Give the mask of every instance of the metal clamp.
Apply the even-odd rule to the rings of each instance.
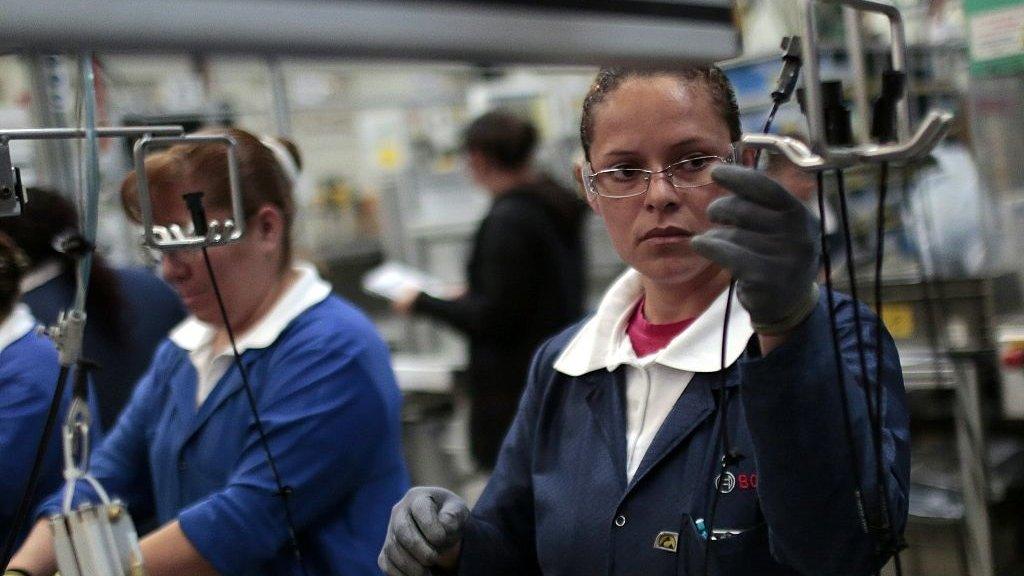
[[[870,0],[802,0],[805,9],[804,34],[808,47],[804,52],[804,86],[809,145],[805,145],[793,139],[774,135],[744,134],[741,141],[744,147],[755,149],[772,149],[783,154],[796,165],[807,172],[846,167],[861,163],[900,162],[919,158],[929,153],[945,135],[953,121],[953,113],[931,111],[915,133],[911,135],[908,98],[905,92],[896,105],[897,127],[897,141],[891,144],[866,143],[850,147],[829,148],[826,138],[819,58],[817,51],[817,22],[814,5],[819,2],[839,4],[858,11],[880,13],[889,19],[892,39],[891,54],[893,71],[906,72],[907,48],[903,21],[899,10],[891,4]]]
[[[81,398],[75,398],[70,406],[63,430],[62,437],[65,485],[62,506],[65,515],[70,513],[78,480],[84,480],[94,489],[103,504],[108,506],[111,502],[109,496],[100,484],[89,472],[89,462],[91,451],[89,436],[92,418],[87,402]]]
[[[60,312],[56,324],[41,331],[53,341],[58,351],[60,365],[65,366],[73,366],[81,357],[86,317],[86,312],[73,308]]]
[[[148,247],[163,251],[224,245],[240,240],[244,234],[245,220],[237,154],[237,143],[232,137],[225,135],[190,135],[175,137],[145,137],[136,142],[134,149],[134,158],[140,209],[144,228],[144,244]],[[145,168],[145,161],[147,150],[155,147],[165,147],[177,144],[205,143],[219,143],[226,146],[227,152],[232,218],[223,221],[211,220],[205,235],[196,235],[192,229],[186,230],[177,225],[164,226],[156,225],[153,216],[152,200]]]
[[[50,517],[49,521],[54,537],[54,548],[60,573],[69,576],[83,576],[94,574],[117,576],[143,576],[145,571],[137,534],[131,518],[123,504],[110,498],[102,486],[89,472],[91,413],[84,398],[75,398],[70,406],[63,432],[63,446],[65,486],[61,514]],[[83,503],[76,509],[72,509],[77,483],[80,479],[86,481],[96,493],[101,503]]]

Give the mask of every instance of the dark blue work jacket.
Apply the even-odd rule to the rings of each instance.
[[[728,532],[712,543],[710,572],[724,575],[869,574],[886,559],[866,530],[855,497],[858,478],[868,518],[882,514],[867,405],[861,384],[851,298],[836,293],[837,332],[842,350],[841,370],[837,370],[825,294],[812,314],[781,346],[762,358],[754,336],[741,358],[726,370],[724,388],[721,373],[696,373],[660,428],[631,483],[626,481],[626,428],[623,369],[593,371],[574,378],[551,368],[579,326],[550,339],[536,354],[515,422],[505,441],[493,477],[474,510],[463,539],[459,573],[466,575],[703,575],[707,540],[698,526],[717,533]],[[897,350],[887,332],[883,331],[882,378],[884,483],[894,532],[901,533],[906,520],[909,473],[908,417]],[[713,521],[710,510],[722,455],[720,427],[725,419],[729,444],[744,456],[728,468]],[[875,382],[875,317],[861,305],[862,333],[869,382]],[[844,423],[843,396],[848,400],[851,436]]]

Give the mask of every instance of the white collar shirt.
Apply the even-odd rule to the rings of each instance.
[[[579,376],[598,369],[613,371],[621,366],[625,367],[627,433],[627,480],[631,481],[646,453],[668,415],[695,374],[717,372],[721,367],[721,346],[727,291],[723,291],[693,323],[669,342],[666,348],[638,359],[626,332],[631,315],[643,295],[640,273],[630,269],[617,279],[606,293],[595,314],[578,332],[555,362],[554,369],[569,376]],[[730,365],[738,359],[754,333],[749,316],[734,296],[730,314],[726,348],[726,365]]]
[[[33,330],[37,323],[26,304],[22,303],[17,303],[13,308],[10,314],[0,324],[0,352]]]
[[[250,349],[260,349],[270,347],[290,323],[303,312],[327,298],[331,292],[331,286],[321,278],[314,267],[307,263],[297,263],[294,268],[299,276],[277,300],[269,311],[254,326],[238,337],[236,341],[239,355]],[[196,400],[197,407],[201,406],[234,361],[230,347],[214,349],[213,342],[216,331],[215,327],[200,321],[194,316],[189,316],[170,332],[169,338],[172,342],[189,353],[189,357],[197,373]]]

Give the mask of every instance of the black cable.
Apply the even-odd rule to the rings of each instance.
[[[868,525],[877,531],[882,539],[880,552],[893,551],[898,575],[903,573],[898,557],[899,546],[894,544],[894,537],[890,532],[892,525],[887,501],[886,476],[883,458],[881,410],[881,380],[876,382],[875,398],[868,377],[862,330],[863,326],[858,295],[849,220],[849,213],[846,199],[844,178],[842,170],[836,170],[838,194],[840,201],[841,219],[848,263],[847,270],[850,283],[850,294],[854,302],[853,312],[859,364],[861,372],[861,385],[865,395],[871,432],[871,438],[875,459],[877,503],[877,514],[874,525]],[[876,330],[880,330],[882,320],[878,317]],[[880,355],[875,360],[880,366],[883,360]],[[886,546],[892,550],[883,550]],[[880,338],[876,346],[881,342]]]
[[[826,289],[826,294],[836,370],[842,408],[844,428],[849,449],[850,465],[855,488],[854,494],[860,522],[865,533],[869,533],[862,493],[863,486],[858,459],[857,450],[849,408],[848,392],[846,388],[841,345],[838,334],[831,264],[825,219],[824,174],[819,170],[816,174],[818,187],[817,194],[822,260]]]
[[[207,247],[203,245],[202,250],[205,264],[224,324],[227,335],[231,345],[235,364],[240,373],[246,395],[257,430],[261,445],[264,451],[278,491],[278,495],[282,498],[285,513],[289,539],[294,555],[302,574],[309,576],[303,560],[289,503],[291,488],[284,485],[274,460],[248,377],[247,371],[243,365],[226,309],[208,253]]]
[[[707,538],[705,546],[704,571],[704,576],[709,575],[711,557],[715,540],[714,535],[714,522],[721,493],[729,466],[739,462],[743,457],[731,444],[728,432],[728,408],[731,397],[726,387],[727,379],[726,373],[728,326],[736,283],[735,279],[730,279],[727,296],[722,335],[722,344],[720,358],[720,375],[719,388],[720,392],[719,415],[720,424],[712,453],[717,454],[720,445],[723,451],[720,470],[717,479],[714,483],[714,492],[707,517]]]
[[[762,132],[764,134],[768,134],[770,130],[776,115],[782,103],[780,99],[775,99],[768,117],[763,127]],[[754,162],[754,169],[758,168],[761,155],[763,148],[759,148],[755,151]]]
[[[838,196],[840,201],[840,218],[845,244],[845,250],[847,258],[847,270],[850,287],[850,295],[854,301],[853,312],[861,384],[867,400],[869,419],[873,425],[876,418],[874,403],[867,380],[868,374],[866,357],[864,347],[862,330],[863,324],[860,311],[855,265],[853,252],[852,239],[849,222],[849,215],[845,190],[844,176],[842,170],[836,170]]]
[[[883,162],[880,167],[880,175],[878,197],[878,210],[876,226],[876,262],[874,288],[875,308],[877,316],[875,333],[876,379],[875,385],[876,403],[879,413],[873,432],[880,454],[882,442],[882,419],[883,385],[882,381],[883,361],[883,324],[882,275],[884,252],[885,216],[885,206],[888,187],[889,167],[888,162]],[[897,576],[903,576],[900,554],[901,543],[897,534],[892,532],[893,523],[892,512],[887,503],[887,477],[883,465],[880,461],[876,468],[882,498],[879,504],[882,508],[884,521],[888,524],[888,545],[893,553],[894,568]]]
[[[872,434],[876,445],[876,451],[880,456],[882,443],[882,389],[881,380],[883,364],[882,359],[883,308],[882,297],[882,273],[884,253],[885,213],[885,202],[887,193],[888,163],[883,162],[880,167],[880,174],[876,226],[876,254],[874,288],[874,302],[877,318],[875,330],[876,379],[874,389],[875,397],[874,401],[877,411],[877,419],[872,422],[873,426]],[[884,480],[881,466],[878,466],[879,482]]]
[[[870,435],[876,457],[880,457],[880,446],[874,440],[874,424],[876,420],[875,408],[868,380],[867,367],[862,330],[862,324],[856,279],[856,268],[853,254],[852,237],[850,230],[848,209],[845,191],[844,174],[840,168],[835,171],[837,182],[837,192],[840,202],[840,219],[842,228],[847,259],[847,269],[850,286],[850,295],[853,300],[853,310],[855,337],[860,371],[860,384],[866,399],[869,421]],[[875,526],[869,521],[869,533]],[[881,574],[876,569],[875,574]]]
[[[726,388],[727,337],[733,297],[736,283],[735,279],[731,277],[729,285],[723,323],[720,365],[720,416],[723,422],[720,426],[713,453],[717,454],[719,445],[723,450],[721,470],[714,484],[714,491],[706,525],[708,533],[705,551],[704,574],[708,575],[714,538],[714,520],[723,483],[730,464],[738,463],[743,457],[732,444],[728,432],[728,407],[731,397]],[[783,39],[782,44],[784,65],[780,75],[777,88],[771,93],[773,104],[762,130],[762,134],[768,134],[778,111],[783,103],[788,102],[794,91],[802,63],[801,56],[801,44],[799,36],[791,36]],[[762,148],[755,150],[754,169],[758,168]]]
[[[69,367],[62,364],[60,368],[55,391],[49,406],[45,423],[37,448],[32,468],[28,478],[28,482],[5,540],[2,554],[3,564],[5,570],[14,552],[13,548],[21,527],[25,522],[30,512],[31,502],[37,489],[48,446],[55,427],[68,379]]]

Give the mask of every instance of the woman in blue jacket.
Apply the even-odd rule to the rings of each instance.
[[[271,148],[243,130],[223,130],[236,140],[247,230],[241,242],[208,250],[277,471],[265,454],[201,252],[185,250],[163,254],[162,272],[191,313],[160,348],[117,423],[91,461],[93,473],[107,490],[141,513],[153,509],[162,526],[140,542],[149,576],[225,574],[378,574],[374,558],[385,535],[387,514],[409,483],[400,450],[400,395],[390,367],[388,351],[369,320],[351,305],[337,297],[311,266],[292,261],[290,232],[294,210],[289,179]],[[150,156],[145,163],[157,224],[188,226],[191,220],[181,195],[202,190],[210,220],[230,217],[227,157],[223,145],[202,143],[178,145]],[[53,573],[55,566],[49,529],[41,521],[10,565],[34,576]],[[138,220],[136,176],[132,173],[121,187],[127,213]],[[44,502],[38,513],[45,515],[59,510],[57,497]],[[302,567],[290,543],[289,524],[294,525]],[[279,493],[275,473],[288,492],[287,500]]]
[[[35,331],[37,323],[26,305],[18,301],[20,280],[28,267],[28,259],[7,235],[0,233],[0,443],[7,472],[0,483],[0,538],[7,539],[11,530],[19,530],[16,542],[24,537],[25,528],[13,526],[17,509],[24,494],[48,410],[56,388],[59,369],[57,350],[49,339]],[[36,495],[45,495],[62,485],[60,435],[54,434],[44,455]],[[59,415],[64,415],[70,402],[71,390],[69,386]],[[34,502],[38,503],[39,497],[34,495]]]
[[[893,343],[883,330],[882,357],[874,357],[876,318],[861,308],[868,380],[873,383],[878,362],[883,386],[882,463],[877,468],[865,404],[852,310],[860,304],[838,295],[834,310],[841,353],[835,358],[827,299],[814,283],[818,266],[817,221],[799,202],[768,177],[737,164],[752,165],[752,154],[736,155],[740,131],[733,89],[717,67],[670,70],[601,70],[584,103],[581,131],[585,160],[582,177],[591,206],[603,219],[614,246],[630,269],[614,283],[591,318],[546,342],[535,355],[517,417],[503,445],[494,474],[472,514],[455,494],[439,488],[413,488],[394,509],[379,564],[391,576],[420,576],[433,566],[467,575],[699,575],[703,573],[777,575],[870,574],[885,561],[906,520],[909,466],[908,423],[899,363]],[[728,315],[730,277],[738,282]],[[850,433],[844,423],[844,397],[849,401]]]

